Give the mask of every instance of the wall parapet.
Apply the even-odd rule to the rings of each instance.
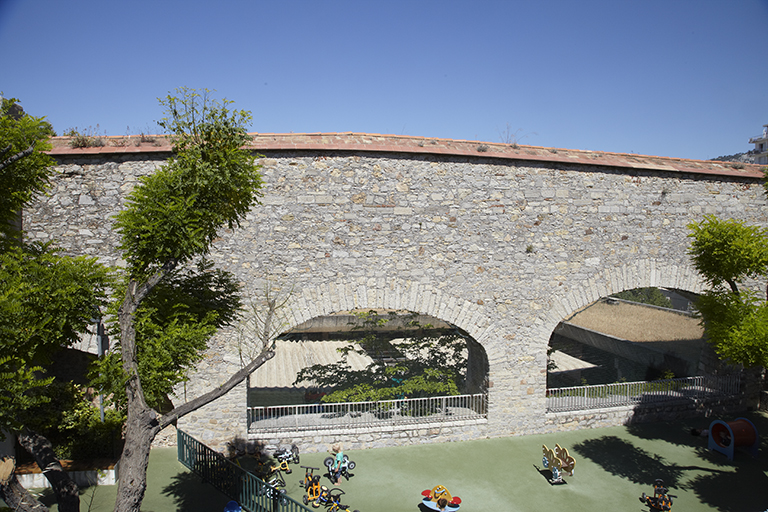
[[[709,161],[642,155],[474,141],[408,136],[369,134],[348,132],[344,133],[308,133],[304,134],[252,133],[253,140],[248,148],[258,152],[291,151],[334,152],[401,153],[415,155],[434,155],[535,162],[559,165],[566,164],[641,170],[676,172],[759,179],[765,177],[764,168],[754,164],[714,161]],[[161,153],[171,155],[172,149],[169,136],[156,135],[145,141],[146,136],[112,136],[100,137],[104,145],[84,148],[72,148],[70,137],[57,137],[50,139],[53,147],[49,153],[53,156],[139,154]]]

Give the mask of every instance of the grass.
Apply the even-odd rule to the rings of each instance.
[[[422,491],[441,484],[463,499],[461,509],[468,512],[481,510],[518,511],[564,510],[569,512],[620,511],[640,512],[647,509],[637,500],[641,493],[650,493],[655,479],[662,478],[676,497],[673,507],[674,512],[720,511],[725,512],[761,512],[768,509],[768,464],[766,460],[768,413],[745,413],[763,435],[760,455],[757,459],[738,451],[734,461],[706,449],[706,440],[689,435],[690,427],[707,427],[713,418],[574,431],[564,433],[373,449],[346,453],[357,465],[350,480],[342,483],[347,505],[362,512],[417,511]],[[153,449],[150,461],[148,487],[142,510],[149,512],[174,511],[199,512],[222,511],[229,499],[187,471],[176,461],[174,448]],[[551,448],[557,443],[567,448],[576,459],[575,476],[565,478],[566,484],[554,486],[548,482],[549,472],[542,468],[542,443]],[[82,511],[105,512],[113,509],[116,485],[85,489],[81,504]],[[286,476],[288,495],[300,502],[303,491],[299,486],[304,471],[295,465],[293,473]],[[301,465],[321,466],[326,453],[301,454]],[[321,483],[330,485],[325,475]]]
[[[666,311],[623,303],[611,304],[604,302],[597,302],[579,312],[567,321],[575,325],[630,341],[639,342],[647,342],[685,340],[700,340],[703,336],[703,329],[698,319]]]

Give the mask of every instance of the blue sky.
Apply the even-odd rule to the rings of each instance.
[[[406,1],[327,0],[225,1],[0,0],[0,46],[3,56],[0,89],[6,97],[18,97],[28,113],[46,116],[59,133],[73,126],[109,135],[158,131],[155,121],[163,116],[157,99],[180,86],[213,89],[255,115],[250,132],[364,132],[500,142],[512,135],[520,144],[703,159],[749,150],[748,138],[760,134],[768,119],[768,0],[672,0]]]

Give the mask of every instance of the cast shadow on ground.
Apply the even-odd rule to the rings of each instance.
[[[697,476],[687,483],[686,487],[695,493],[700,501],[707,504],[721,512],[759,512],[768,509],[768,495],[765,491],[768,487],[768,478],[763,471],[751,470],[739,467],[739,471],[706,474]]]
[[[81,510],[91,510],[91,505],[98,491],[99,487],[94,485],[95,486],[79,486],[78,490]],[[57,503],[56,495],[52,488],[48,487],[40,490],[36,495],[37,500],[47,507],[50,508]]]
[[[183,472],[172,477],[172,482],[163,488],[162,494],[172,498],[176,506],[176,510],[188,512],[218,510],[223,510],[229,500],[225,496],[214,489],[209,485],[203,485],[200,477],[190,472]]]
[[[600,438],[587,440],[573,446],[572,451],[590,460],[608,472],[645,486],[652,486],[656,479],[662,478],[668,487],[678,487],[684,470],[675,464],[667,463],[663,457],[649,453],[620,438],[613,436],[605,436]]]
[[[683,466],[668,462],[661,456],[647,452],[622,439],[612,436],[599,438],[585,441],[574,446],[573,451],[590,460],[608,472],[642,485],[651,486],[657,478],[661,478],[670,489],[680,489],[692,491],[701,501],[723,512],[764,511],[768,506],[768,498],[765,493],[755,491],[768,489],[767,464],[744,453],[737,454],[738,459],[732,462],[719,453],[712,452],[704,447],[696,448],[697,456],[715,465],[730,466],[722,469],[698,466]]]
[[[549,484],[553,486],[558,485],[567,485],[567,481],[563,480],[556,482],[552,482],[553,476],[551,469],[544,469],[540,468],[535,464],[532,466],[546,479]]]
[[[706,439],[698,439],[691,435],[691,428],[708,429],[714,419],[718,419],[727,422],[732,421],[739,417],[747,418],[754,424],[759,434],[761,449],[768,449],[768,415],[757,412],[745,412],[740,414],[733,415],[690,418],[682,422],[667,423],[663,422],[654,423],[631,424],[626,427],[628,432],[635,437],[652,440],[657,439],[665,441],[672,444],[684,446],[688,445],[693,446],[700,444],[706,448]]]

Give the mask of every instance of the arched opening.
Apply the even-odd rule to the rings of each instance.
[[[648,287],[628,290],[603,297],[575,311],[559,323],[550,337],[548,349],[547,389],[573,386],[656,380],[663,378],[693,377],[702,373],[712,366],[711,356],[698,318],[693,315],[695,294],[675,289]]]
[[[483,394],[487,391],[488,359],[482,346],[458,326],[431,316],[402,310],[380,309],[362,309],[337,312],[312,318],[281,334],[276,340],[274,361],[249,377],[248,388],[248,407],[262,407],[339,402],[348,402],[458,395]]]

